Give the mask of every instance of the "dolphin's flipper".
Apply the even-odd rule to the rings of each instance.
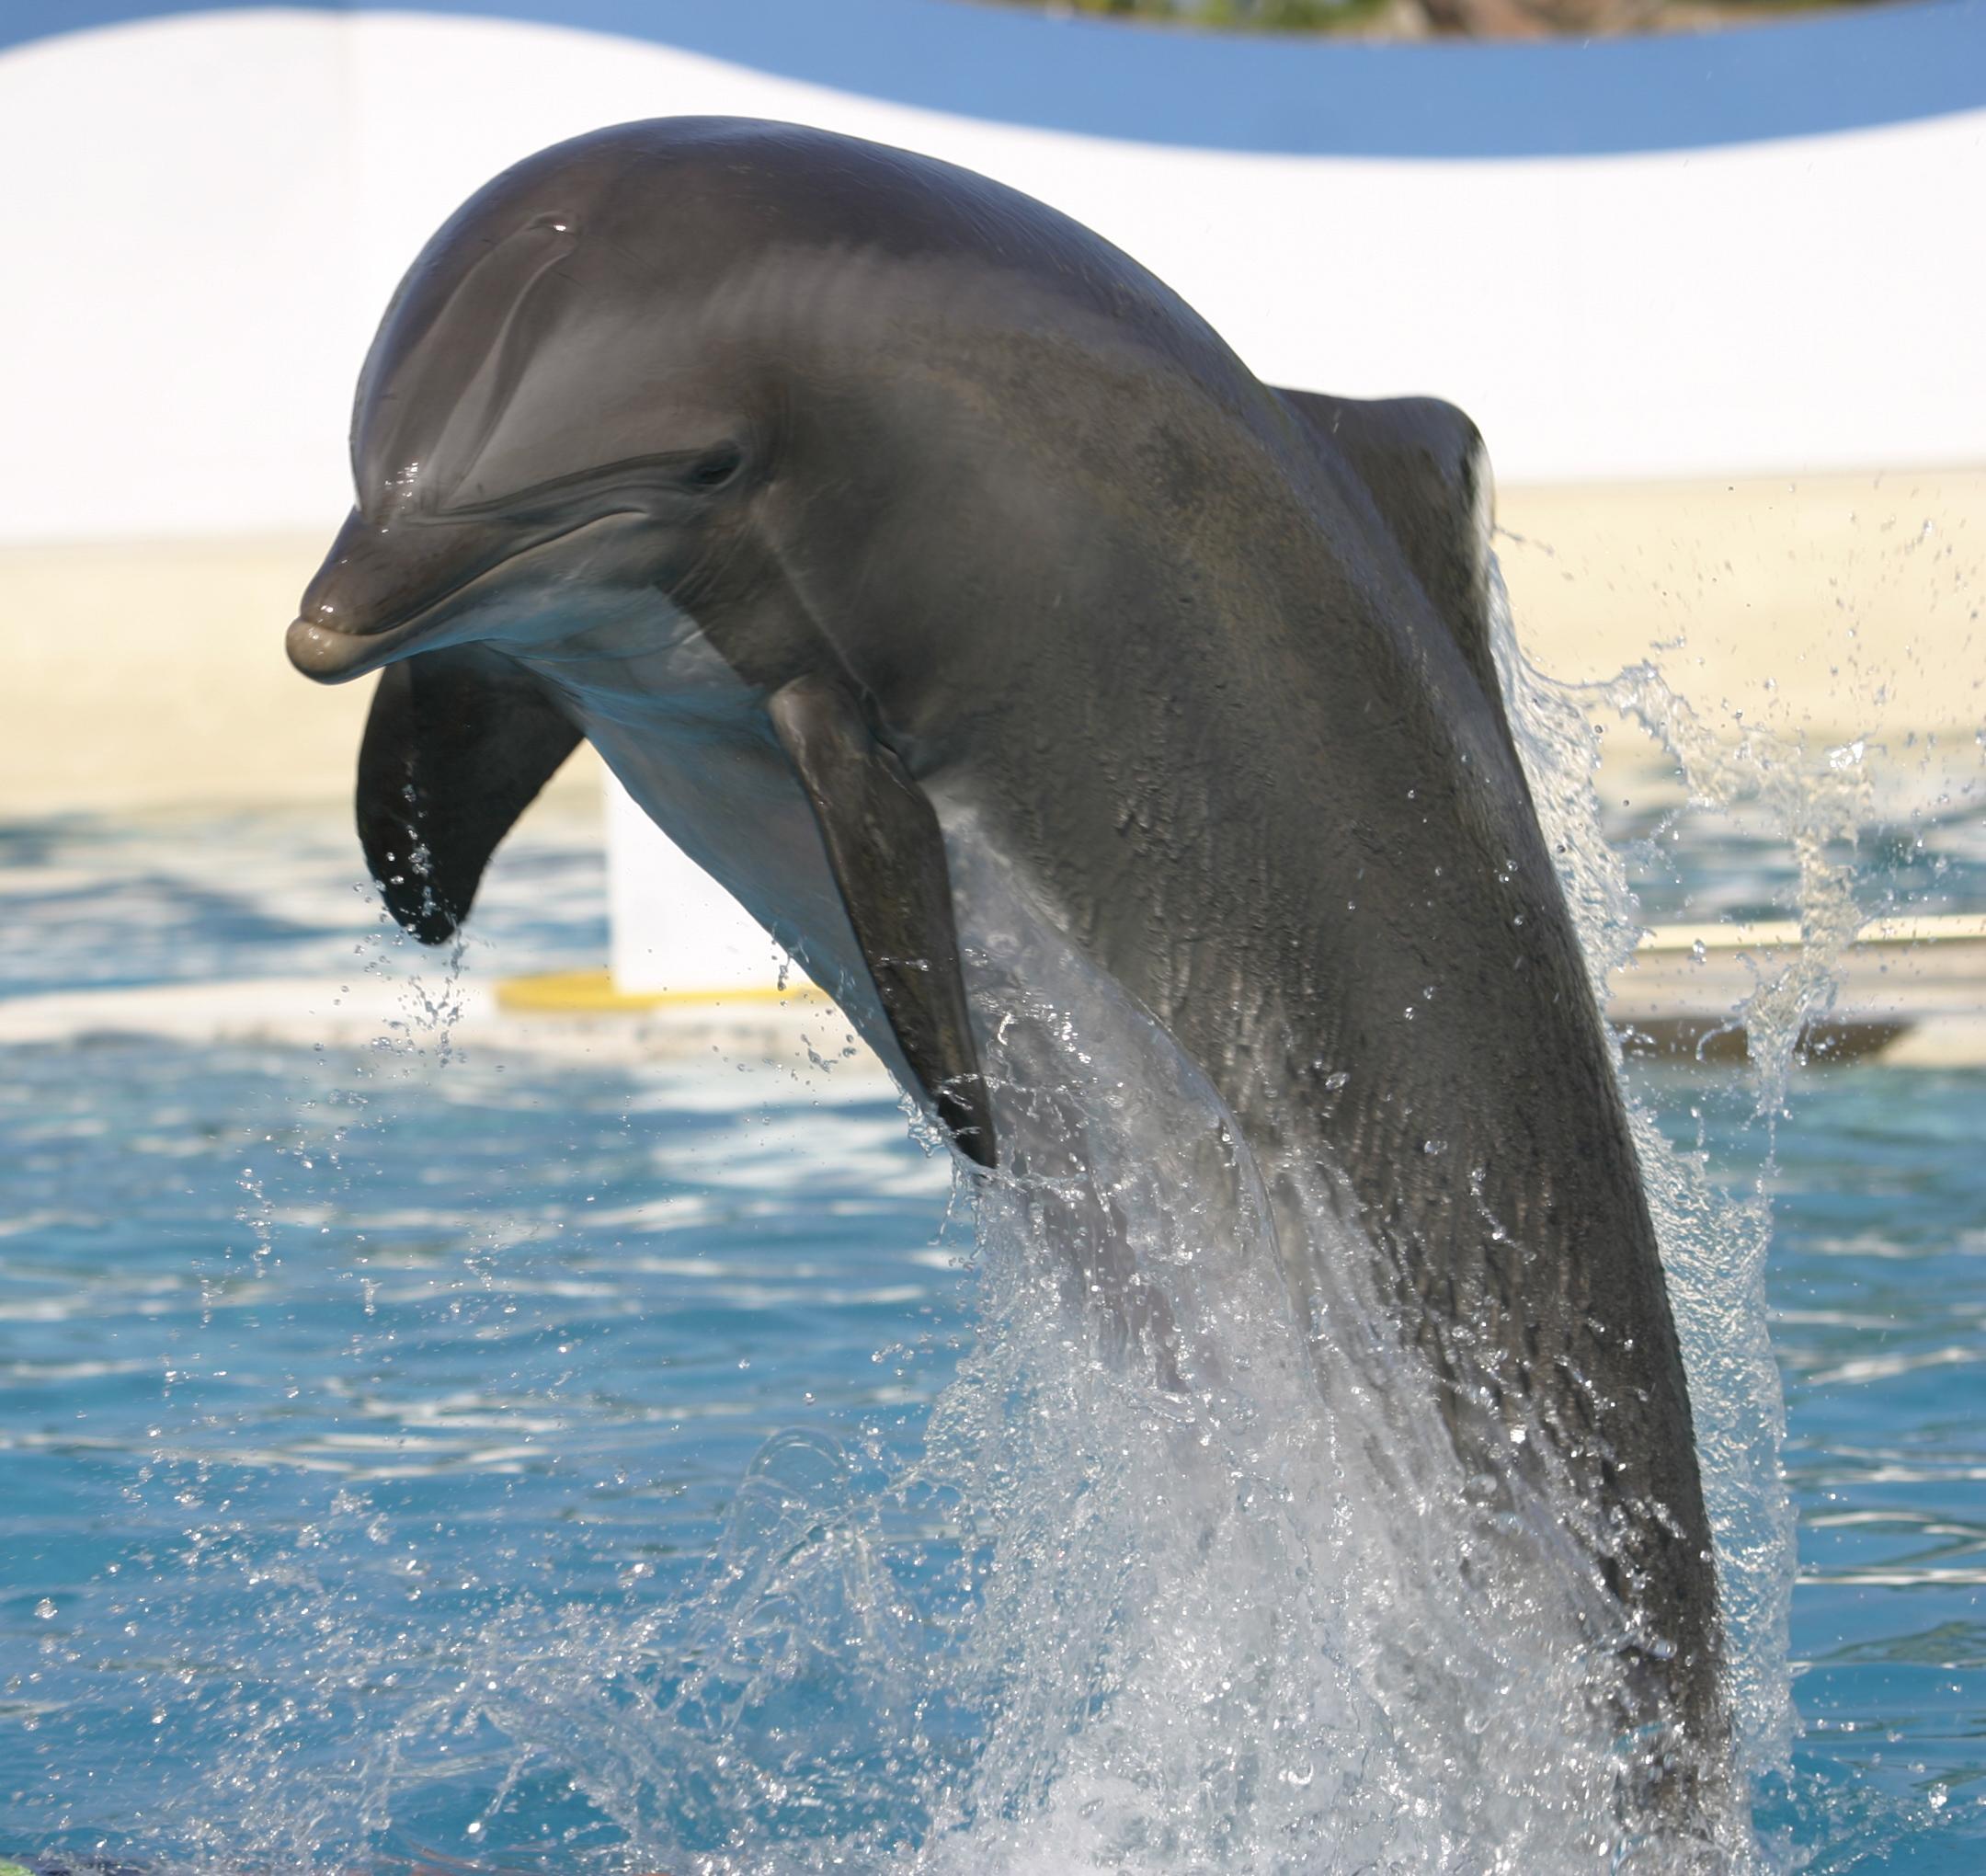
[[[783,685],[768,702],[771,721],[810,800],[841,898],[905,1060],[964,1153],[986,1168],[995,1164],[996,1148],[989,1105],[971,1035],[942,836],[936,816],[895,754],[873,738],[853,696],[832,679],[806,677]]]
[[[1474,423],[1458,408],[1437,399],[1421,397],[1365,401],[1286,389],[1279,393],[1313,432],[1319,432],[1365,485],[1383,520],[1490,699],[1501,696],[1490,640],[1490,544],[1493,496],[1488,452]]]
[[[395,920],[427,944],[449,938],[466,917],[485,864],[496,845],[580,740],[580,735],[537,682],[509,660],[473,646],[428,651],[383,669],[372,702],[358,762],[357,820],[366,860]]]

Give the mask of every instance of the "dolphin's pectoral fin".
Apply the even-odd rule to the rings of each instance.
[[[989,1104],[971,1035],[942,836],[936,815],[894,753],[873,738],[852,695],[833,680],[808,677],[791,681],[773,694],[768,707],[778,738],[795,767],[813,809],[839,891],[902,1055],[961,1151],[985,1168],[995,1165],[996,1149]]]
[[[485,864],[499,841],[580,740],[580,735],[537,682],[508,659],[477,646],[462,646],[422,653],[383,669],[373,698],[360,755],[356,806],[360,835],[368,864],[395,920],[425,944],[439,944],[451,935],[466,916]]]
[[[1487,451],[1474,423],[1458,408],[1434,398],[1356,400],[1284,389],[1279,395],[1356,472],[1412,571],[1490,698],[1501,695],[1490,642],[1490,566],[1493,494]]]

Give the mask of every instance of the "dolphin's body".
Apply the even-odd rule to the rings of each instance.
[[[1581,1540],[1625,1615],[1628,1722],[1661,1719],[1716,1756],[1723,1727],[1712,1554],[1677,1337],[1606,1038],[1504,715],[1490,645],[1489,474],[1474,427],[1437,402],[1353,403],[1263,386],[1181,300],[1120,252],[1043,204],[943,164],[807,130],[691,119],[606,130],[537,155],[485,187],[428,244],[390,307],[360,383],[353,439],[359,504],[291,627],[291,657],[326,681],[384,668],[360,763],[360,831],[394,912],[429,941],[453,931],[496,841],[583,735],[661,825],[797,955],[968,1157],[985,1167],[1028,1148],[1017,1106],[982,1070],[991,1041],[973,972],[985,912],[959,883],[994,864],[1061,944],[1152,1017],[1215,1090],[1270,1188],[1321,1167],[1347,1195],[1403,1340],[1427,1353],[1456,1442],[1506,1470],[1513,1439],[1596,1509]]]

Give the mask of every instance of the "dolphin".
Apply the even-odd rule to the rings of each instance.
[[[975,1004],[973,890],[989,853],[1059,944],[1146,1014],[1208,1082],[1261,1167],[1329,1170],[1360,1230],[1402,1342],[1426,1352],[1454,1439],[1508,1470],[1514,1440],[1596,1509],[1578,1539],[1625,1617],[1626,1725],[1657,1722],[1713,1764],[1728,1738],[1712,1550],[1678,1338],[1608,1040],[1505,715],[1491,648],[1490,471],[1476,428],[1437,400],[1354,401],[1263,384],[1175,293],[1098,235],[1031,198],[942,162],[805,128],[682,118],[605,129],[532,156],[484,187],[433,236],[394,296],[359,379],[351,444],[357,501],[288,630],[291,661],[327,683],[381,673],[360,758],[358,820],[366,857],[395,917],[429,944],[455,932],[505,831],[583,737],[650,814],[825,985],[968,1166],[1010,1164],[1021,1111],[987,1070],[990,1017]]]

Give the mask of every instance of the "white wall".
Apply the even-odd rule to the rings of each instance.
[[[10,177],[7,290],[0,299],[0,542],[330,529],[348,501],[343,441],[351,381],[392,284],[435,225],[491,173],[544,143],[609,121],[687,111],[798,119],[947,156],[1052,200],[1117,241],[1184,292],[1267,378],[1353,395],[1433,391],[1472,411],[1505,481],[1631,480],[1690,475],[1933,465],[1986,461],[1986,349],[1977,338],[1986,292],[1986,110],[1824,137],[1630,156],[1454,161],[1272,155],[1129,143],[938,114],[824,89],[665,47],[556,28],[474,19],[270,10],[187,16],[48,40],[0,54],[0,173]]]

